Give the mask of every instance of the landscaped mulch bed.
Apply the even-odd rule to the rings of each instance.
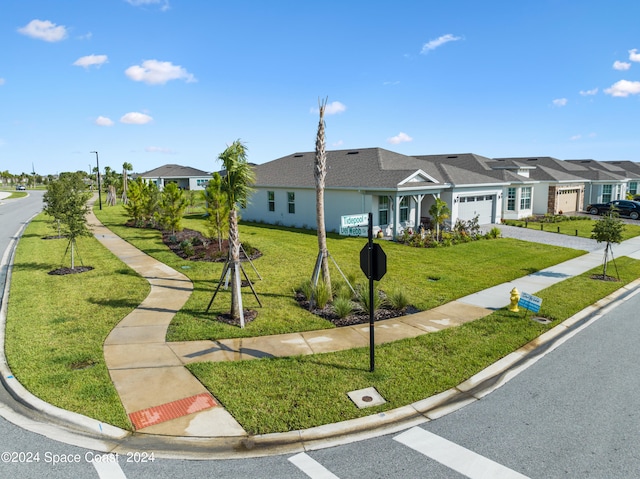
[[[73,268],[64,267],[53,270],[47,273],[50,275],[63,275],[81,273],[93,270],[94,268],[90,266],[81,266]]]
[[[169,231],[163,231],[162,238],[165,245],[178,256],[187,260],[196,261],[225,262],[228,256],[229,247],[228,240],[222,240],[222,249],[220,249],[219,241],[206,238],[201,232],[185,228],[181,231],[173,233]],[[249,259],[253,260],[263,255],[259,250],[252,248],[247,252],[249,255]],[[184,241],[189,241],[193,248],[193,254],[187,255],[181,245]],[[240,255],[241,261],[246,261],[247,259],[241,248]]]
[[[295,298],[299,305],[303,308],[329,321],[338,327],[349,326],[359,324],[368,324],[370,320],[369,313],[363,310],[354,310],[351,314],[341,318],[335,314],[330,304],[321,309],[319,308],[309,309],[309,300],[301,293],[297,291]],[[416,313],[421,311],[412,306],[408,306],[401,310],[396,310],[384,307],[376,310],[374,313],[374,321],[379,321]]]

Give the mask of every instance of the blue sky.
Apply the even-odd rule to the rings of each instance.
[[[119,170],[126,161],[139,173],[170,162],[213,172],[221,167],[216,156],[238,137],[248,145],[250,162],[262,163],[299,151],[313,151],[318,119],[318,99],[327,97],[327,149],[378,147],[415,155],[471,152],[490,157],[525,156],[553,156],[561,159],[640,160],[639,114],[640,108],[640,1],[553,0],[337,1],[98,0],[2,0],[0,12],[0,169],[16,174],[34,169],[41,174],[90,169],[98,150],[101,164]]]

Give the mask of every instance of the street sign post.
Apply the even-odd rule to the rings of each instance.
[[[373,372],[375,367],[375,363],[374,348],[375,344],[374,335],[374,293],[374,280],[378,281],[386,274],[386,255],[380,245],[373,243],[372,220],[372,213],[368,213],[368,242],[363,248],[360,253],[360,267],[369,280],[369,301],[370,345],[370,371]]]
[[[364,214],[358,214],[341,216],[340,231],[340,235],[347,236],[367,236],[369,222],[368,215],[363,213]]]

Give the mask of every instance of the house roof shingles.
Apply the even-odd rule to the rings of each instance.
[[[173,164],[168,164],[137,175],[143,178],[177,178],[200,177],[207,177],[212,175],[210,173],[190,167]]]

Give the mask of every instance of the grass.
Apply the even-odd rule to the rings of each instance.
[[[587,216],[585,219],[577,220],[572,220],[556,222],[537,222],[521,220],[508,220],[506,224],[514,226],[523,227],[550,232],[558,233],[571,236],[576,236],[586,238],[591,238],[591,234],[594,226],[594,222],[600,218],[598,217],[591,218]],[[623,241],[640,235],[640,225],[632,224],[625,224],[625,228],[623,232]]]
[[[223,264],[185,261],[170,252],[162,242],[160,231],[124,227],[125,218],[119,205],[95,212],[104,224],[129,242],[189,277],[194,283],[194,293],[172,322],[166,338],[170,341],[213,340],[238,337],[248,337],[332,328],[332,324],[299,307],[292,291],[311,276],[317,255],[317,238],[314,231],[257,224],[240,224],[240,238],[262,251],[263,256],[254,262],[263,279],[254,285],[264,307],[260,308],[248,289],[243,290],[244,307],[259,310],[258,318],[242,329],[216,321],[217,314],[228,311],[230,303],[229,292],[221,289],[209,313],[205,312],[221,274]],[[376,287],[386,292],[401,288],[410,303],[421,310],[429,309],[466,295],[540,270],[583,254],[579,251],[510,239],[476,241],[447,248],[414,248],[386,241],[380,242],[387,256],[387,273]],[[365,243],[363,239],[329,235],[327,248],[346,276],[365,280],[359,266],[359,252]],[[205,222],[199,214],[185,217],[184,227],[202,231],[206,230]],[[333,282],[341,282],[342,278],[331,262]],[[257,278],[250,265],[245,264],[245,269],[251,278]]]
[[[249,433],[262,434],[302,429],[378,413],[409,404],[451,388],[574,314],[621,287],[622,283],[595,281],[588,276],[601,271],[598,267],[591,272],[563,281],[536,294],[543,299],[543,307],[539,314],[554,320],[550,325],[543,325],[524,318],[524,312],[512,313],[505,309],[497,311],[486,317],[458,327],[382,345],[376,347],[376,371],[368,372],[369,353],[367,348],[318,355],[239,362],[197,363],[187,366]],[[383,405],[361,410],[352,405],[346,392],[372,386],[388,401]],[[624,257],[616,259],[623,284],[640,277],[640,261]]]
[[[4,198],[7,199],[16,199],[26,197],[28,193],[25,191],[18,191],[14,192],[11,192],[10,196]]]
[[[450,387],[549,328],[502,310],[471,324],[414,339],[379,346],[376,351],[377,371],[368,373],[368,350],[362,349],[315,356],[218,364],[194,364],[189,367],[250,433],[283,431],[343,420],[400,406]],[[60,276],[47,275],[52,270],[69,263],[62,259],[66,241],[40,239],[53,233],[42,214],[32,220],[18,246],[12,278],[6,332],[6,354],[13,373],[32,393],[50,403],[123,428],[131,428],[103,360],[103,342],[113,327],[148,295],[149,285],[92,238],[79,238],[78,244],[83,263],[96,268],[88,273]],[[196,292],[175,319],[169,336],[174,339],[250,336],[333,327],[329,323],[299,308],[293,297],[293,288],[309,277],[315,260],[317,243],[314,232],[252,224],[241,225],[241,237],[265,253],[255,264],[264,279],[255,283],[264,305],[257,320],[242,329],[212,321],[216,313],[203,314],[221,272],[222,264],[188,262],[177,257],[163,245],[158,231],[125,228],[121,207],[108,207],[96,212],[109,227],[146,252],[193,278]],[[391,292],[400,286],[414,306],[425,309],[576,256],[582,252],[505,239],[464,244],[451,248],[417,249],[382,241],[388,259],[388,273],[378,286]],[[622,284],[577,278],[565,281],[539,294],[544,300],[542,312],[557,321],[596,301]],[[358,261],[363,239],[329,237],[329,250],[345,273],[362,278]],[[362,411],[355,409],[346,396],[347,391],[373,385],[388,399],[387,405]],[[639,262],[617,257],[618,268],[624,282],[640,276]],[[195,229],[204,228],[203,220],[196,215],[185,219],[185,226]],[[227,310],[229,302],[224,292],[214,305],[216,311]],[[243,294],[247,305],[258,307],[249,294]]]
[[[62,259],[67,243],[64,239],[45,240],[41,238],[53,234],[44,214],[40,214],[28,226],[17,247],[11,282],[11,291],[7,316],[5,349],[10,368],[19,381],[31,392],[42,399],[61,408],[77,412],[120,427],[129,428],[129,422],[118,395],[110,379],[103,357],[103,342],[115,325],[144,299],[149,291],[149,284],[121,262],[92,237],[77,239],[78,249],[85,265],[94,267],[93,271],[62,276],[46,274],[51,270],[70,265],[69,255]]]

